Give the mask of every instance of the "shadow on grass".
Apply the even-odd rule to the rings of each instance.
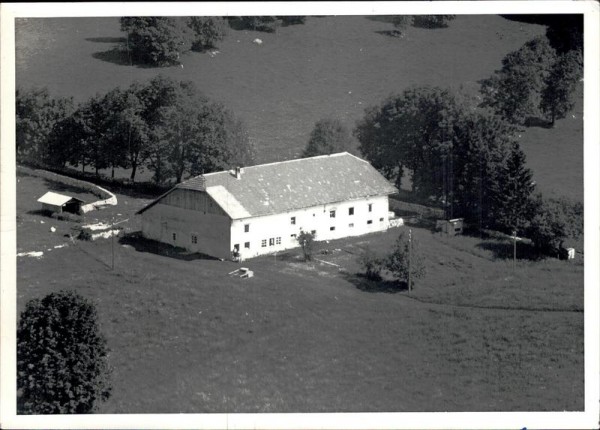
[[[196,252],[192,252],[185,249],[142,237],[141,232],[135,232],[131,233],[128,233],[119,238],[119,243],[122,245],[128,245],[133,247],[136,251],[152,253],[158,255],[185,261],[202,260],[218,260],[217,258],[204,254]]]
[[[513,259],[514,255],[514,246],[512,242],[485,241],[476,245],[479,248],[484,250],[491,251],[496,259]],[[544,259],[546,256],[542,254],[530,244],[521,243],[517,243],[517,259],[522,260],[538,261]]]
[[[80,194],[85,193],[94,195],[89,191],[85,190],[79,187],[55,181],[49,179],[45,179],[44,184],[48,189],[54,192],[62,192],[67,193]]]
[[[101,43],[124,43],[128,40],[127,39],[123,37],[93,37],[89,38],[85,38],[86,41]]]
[[[126,51],[118,48],[114,48],[107,51],[93,53],[92,56],[93,58],[97,59],[118,65],[124,65],[131,66],[135,65],[130,57]]]
[[[525,124],[524,122],[525,127],[537,127],[547,129],[551,129],[553,126],[550,122],[544,119],[536,117],[529,117],[525,120]]]
[[[393,294],[407,291],[407,283],[394,280],[384,280],[384,279],[377,281],[368,279],[364,274],[356,273],[348,273],[342,272],[342,277],[347,281],[354,285],[358,289],[365,292],[374,293],[384,293]]]
[[[402,38],[402,36],[403,36],[401,32],[397,30],[383,30],[381,31],[375,31],[375,33],[383,35],[389,37],[398,38]]]

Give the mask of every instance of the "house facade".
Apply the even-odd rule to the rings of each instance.
[[[247,167],[240,169],[201,175],[179,184],[138,212],[141,217],[142,233],[144,237],[220,258],[230,259],[235,249],[244,258],[274,253],[299,246],[296,238],[301,231],[313,232],[318,240],[329,240],[387,230],[389,226],[388,196],[398,191],[367,162],[348,153],[336,154]]]

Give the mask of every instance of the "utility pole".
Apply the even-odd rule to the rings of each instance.
[[[412,255],[411,257],[412,249],[412,229],[409,229],[409,251],[408,249],[409,254],[408,275],[408,292],[410,295],[411,289],[411,261]]]
[[[516,262],[516,246],[517,236],[517,232],[515,229],[513,232],[513,273],[515,272]]]

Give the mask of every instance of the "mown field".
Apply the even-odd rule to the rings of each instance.
[[[409,296],[405,290],[366,282],[359,273],[355,255],[367,245],[378,251],[387,251],[403,227],[385,233],[320,244],[316,257],[343,269],[319,261],[309,264],[300,261],[297,252],[245,261],[256,275],[248,280],[228,276],[237,263],[200,259],[127,236],[138,228],[133,220],[123,224],[126,235],[115,242],[115,270],[111,270],[111,240],[69,243],[66,247],[46,252],[42,258],[18,258],[18,312],[29,299],[62,289],[72,289],[96,301],[102,330],[108,339],[113,375],[113,396],[99,408],[100,413],[424,411],[548,411],[583,410],[583,267],[580,261],[518,261],[515,273],[501,251],[502,242],[467,237],[445,238],[422,228],[412,228],[426,260],[427,273]],[[49,219],[31,211],[37,206],[30,198],[54,186],[36,178],[23,176],[18,181],[19,250],[34,251],[42,243],[64,240],[58,235],[74,224],[66,221],[55,234],[47,230]],[[105,221],[115,216],[127,219],[148,201],[119,195],[119,207],[92,213],[86,220]],[[43,221],[45,227],[30,236],[25,230]]]
[[[305,146],[314,123],[325,116],[337,117],[351,128],[363,116],[365,108],[378,103],[391,93],[398,92],[412,85],[435,85],[454,88],[472,97],[477,95],[480,80],[489,76],[500,67],[503,56],[546,30],[542,26],[511,21],[498,16],[460,16],[446,29],[411,28],[407,36],[402,39],[386,36],[392,25],[374,17],[348,16],[308,17],[306,24],[279,28],[275,34],[231,30],[215,55],[192,53],[183,56],[183,67],[151,68],[127,65],[114,48],[123,38],[117,18],[33,19],[19,21],[17,27],[17,83],[23,87],[44,86],[55,96],[73,96],[76,101],[81,101],[98,92],[103,93],[117,86],[126,86],[135,80],[145,81],[161,73],[176,79],[192,80],[209,96],[223,103],[245,122],[258,151],[257,163],[296,158]],[[521,134],[521,143],[540,190],[546,194],[583,200],[583,146],[581,100],[573,113],[550,129],[531,127]],[[252,44],[255,38],[262,39],[263,45]],[[142,172],[139,179],[148,179],[149,175]]]

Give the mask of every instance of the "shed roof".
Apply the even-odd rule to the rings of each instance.
[[[73,200],[80,202],[84,202],[83,201],[74,197],[69,196],[56,193],[52,192],[48,192],[37,200],[38,202],[55,206],[62,206],[67,203]]]
[[[240,180],[236,178],[235,171],[224,171],[201,175],[179,184],[175,188],[207,192],[228,214],[233,219],[246,218],[287,212],[304,208],[374,196],[391,194],[398,191],[381,174],[366,161],[345,152],[336,154],[299,159],[242,168]],[[141,213],[160,200],[163,196],[138,212]]]

